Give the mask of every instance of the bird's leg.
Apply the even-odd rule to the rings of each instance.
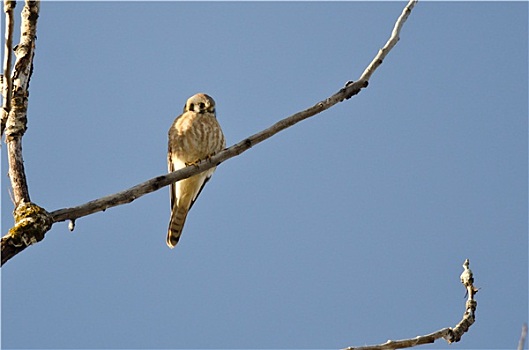
[[[184,164],[187,166],[193,166],[198,167],[199,165],[202,161],[206,162],[210,162],[211,158],[216,154],[213,154],[215,153],[207,155],[205,158],[202,159],[198,159],[195,161],[187,163]]]

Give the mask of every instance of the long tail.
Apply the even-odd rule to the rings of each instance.
[[[174,248],[177,244],[180,238],[183,228],[188,212],[188,208],[181,206],[179,207],[175,205],[176,208],[173,208],[169,225],[168,233],[167,238],[167,244],[170,248]]]

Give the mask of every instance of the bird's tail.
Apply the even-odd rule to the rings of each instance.
[[[186,218],[187,217],[188,209],[184,206],[175,206],[172,211],[169,226],[167,238],[167,244],[170,248],[174,248],[177,244],[180,238]]]

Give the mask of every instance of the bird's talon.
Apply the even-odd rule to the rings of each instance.
[[[184,164],[187,166],[193,166],[198,167],[200,163],[200,160],[198,160],[193,162],[187,163]]]

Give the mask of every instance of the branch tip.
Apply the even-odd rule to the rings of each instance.
[[[348,347],[344,350],[382,350],[406,348],[433,343],[438,339],[442,338],[449,343],[459,342],[464,333],[468,331],[470,327],[475,321],[475,311],[477,307],[477,303],[473,298],[477,290],[473,285],[473,281],[474,281],[472,272],[469,268],[469,261],[467,258],[463,264],[464,270],[460,277],[461,281],[467,289],[474,291],[469,293],[469,298],[466,303],[465,310],[462,320],[453,328],[444,328],[433,333],[408,339],[400,340],[389,340],[383,344],[357,347]]]
[[[525,341],[527,336],[528,328],[527,323],[525,323],[522,325],[522,329],[518,345],[517,350],[522,350],[524,349]]]

